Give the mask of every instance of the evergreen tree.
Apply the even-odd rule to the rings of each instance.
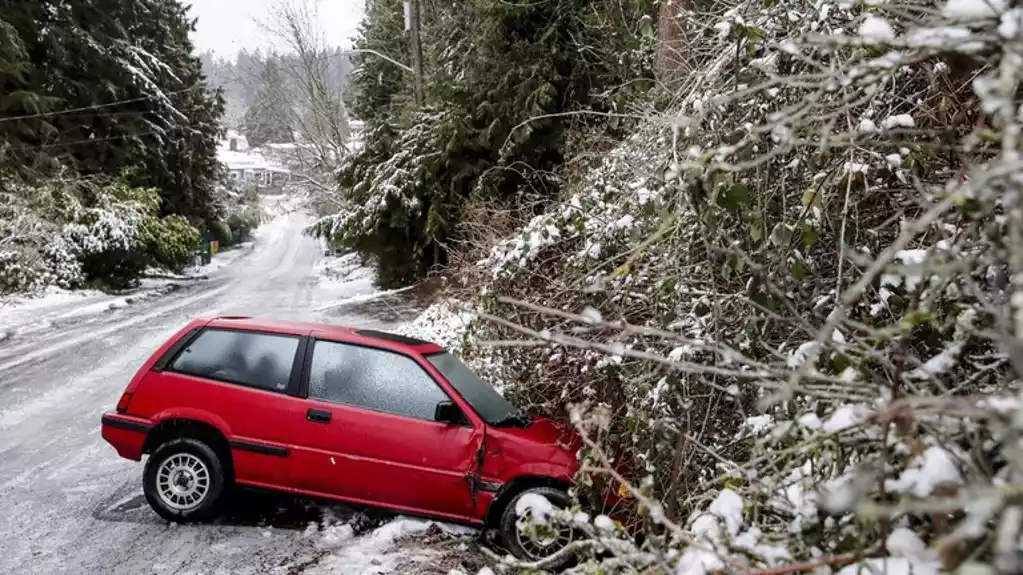
[[[400,0],[376,0],[370,4],[356,48],[366,51],[356,56],[349,94],[349,110],[366,123],[366,147],[339,172],[346,205],[341,214],[322,220],[314,230],[358,251],[378,263],[378,280],[385,286],[402,285],[447,262],[448,249],[455,240],[467,201],[472,197],[509,206],[551,198],[558,190],[569,128],[614,127],[602,117],[563,114],[581,110],[609,111],[625,105],[633,93],[645,91],[650,83],[635,81],[651,77],[652,34],[649,29],[651,1],[569,0],[558,2],[512,3],[496,0],[472,0],[464,3],[423,2],[427,109],[413,109],[409,74],[378,54],[404,61],[408,52]]]
[[[244,122],[245,134],[249,144],[256,147],[273,142],[280,143],[293,141],[293,130],[291,126],[291,113],[288,93],[276,55],[270,55],[263,66],[260,85],[253,103],[246,112]]]
[[[179,213],[197,221],[211,218],[217,210],[212,195],[219,168],[214,155],[223,103],[218,93],[209,90],[188,35],[193,26],[184,6],[173,0],[0,0],[0,12],[6,21],[4,51],[14,55],[13,30],[27,59],[18,74],[3,73],[4,94],[21,94],[20,105],[0,107],[0,119],[24,115],[26,109],[35,110],[37,117],[1,123],[5,147],[0,153],[0,168],[38,174],[44,166],[68,165],[83,174],[116,175],[131,169],[135,185],[158,188],[164,213]]]

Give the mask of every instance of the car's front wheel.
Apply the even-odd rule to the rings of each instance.
[[[164,519],[174,522],[191,522],[208,520],[215,514],[224,491],[225,477],[223,464],[216,452],[203,442],[193,438],[178,438],[165,442],[155,450],[146,463],[143,480],[144,493],[149,504]]]
[[[570,554],[562,554],[556,560],[552,557],[562,551],[572,540],[574,535],[571,525],[562,525],[545,516],[553,509],[566,509],[569,505],[569,497],[565,491],[551,487],[534,487],[521,492],[507,505],[502,514],[499,527],[502,544],[519,559],[531,562],[543,561],[545,569],[556,571],[568,565],[575,558]]]

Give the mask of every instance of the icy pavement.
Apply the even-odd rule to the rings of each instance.
[[[187,269],[181,274],[154,273],[154,277],[144,277],[136,288],[115,294],[110,294],[94,290],[67,290],[51,285],[37,294],[0,297],[0,341],[37,331],[60,327],[72,323],[87,320],[95,316],[160,297],[198,280],[206,279],[210,274],[233,263],[251,251],[252,244],[242,244],[236,248],[219,254],[208,264]]]
[[[402,293],[376,297],[368,272],[348,259],[325,259],[317,241],[301,234],[310,219],[298,212],[285,210],[260,230],[251,249],[238,254],[234,263],[204,273],[205,279],[184,282],[175,290],[130,302],[120,295],[52,292],[41,300],[16,302],[0,312],[12,335],[0,342],[0,527],[0,573],[233,573],[377,573],[401,569],[408,559],[434,556],[420,546],[410,546],[402,536],[427,530],[429,522],[401,519],[345,537],[346,510],[290,497],[276,498],[264,506],[264,496],[248,495],[232,505],[236,508],[213,525],[167,525],[148,508],[141,494],[141,464],[120,459],[99,435],[99,415],[112,407],[135,370],[156,347],[194,316],[217,314],[243,314],[390,329],[415,317],[424,305]],[[310,521],[322,526],[308,534]],[[418,566],[407,572],[432,573]],[[323,529],[325,515],[336,518]],[[421,549],[410,557],[407,549]]]

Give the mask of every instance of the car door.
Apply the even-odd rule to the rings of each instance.
[[[241,482],[270,486],[291,486],[294,479],[289,459],[289,445],[294,442],[297,429],[287,427],[302,411],[301,400],[297,397],[300,370],[305,338],[301,336],[214,328],[204,330],[185,346],[162,372],[152,374],[154,379],[147,381],[147,397],[159,398],[163,412],[160,417],[197,419],[227,430],[236,479]]]
[[[468,475],[474,470],[476,451],[482,438],[483,428],[475,429],[467,417],[462,425],[434,421],[433,416],[438,403],[452,400],[448,394],[422,365],[410,356],[382,349],[332,341],[311,339],[307,353],[307,408],[304,418],[306,430],[301,457],[305,489],[379,505],[463,518],[474,515]]]

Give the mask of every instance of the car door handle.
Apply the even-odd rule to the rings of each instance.
[[[325,410],[313,409],[308,409],[307,414],[307,420],[312,422],[321,423],[330,423],[332,416],[331,412]]]

